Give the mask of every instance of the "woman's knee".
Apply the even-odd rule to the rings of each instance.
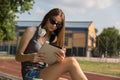
[[[77,62],[77,60],[73,57],[69,57],[68,61],[70,65],[75,66],[76,66]]]

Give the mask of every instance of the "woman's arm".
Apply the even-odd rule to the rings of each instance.
[[[29,42],[33,36],[35,32],[36,29],[33,27],[29,27],[31,28],[27,28],[22,37],[20,41],[17,53],[15,58],[16,60],[21,62],[28,61],[32,61],[35,55],[37,55],[37,53],[29,54],[24,54],[24,52]]]

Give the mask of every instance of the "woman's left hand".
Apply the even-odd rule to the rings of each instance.
[[[64,48],[55,52],[55,56],[57,57],[57,61],[60,62],[64,60],[66,51],[66,48]]]

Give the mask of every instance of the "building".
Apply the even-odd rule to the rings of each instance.
[[[93,50],[95,49],[96,45],[96,34],[94,25],[92,21],[66,21],[66,26],[65,30],[66,28],[65,35],[65,45],[67,49],[67,51],[66,55],[69,56],[81,56],[88,57],[92,56]],[[25,29],[30,26],[38,26],[40,23],[40,21],[17,21],[16,29],[17,35],[17,43],[19,44],[20,39]]]

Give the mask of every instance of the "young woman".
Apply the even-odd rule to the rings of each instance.
[[[64,47],[64,40],[65,22],[65,18],[64,14],[61,9],[55,8],[51,10],[46,14],[41,23],[37,28],[35,27],[29,27],[24,33],[21,39],[18,50],[16,56],[16,60],[21,62],[21,68],[23,80],[31,80],[34,78],[40,78],[44,80],[56,80],[63,74],[69,72],[72,79],[73,80],[88,80],[87,78],[82,71],[78,63],[75,58],[71,57],[65,57],[65,48],[62,49],[58,51],[54,52],[55,55],[57,59],[57,61],[55,64],[49,65],[49,63],[46,67],[46,63],[44,61],[45,57],[45,53],[43,52],[42,52],[39,54],[38,54],[41,47],[44,43],[45,41],[49,41],[50,43],[55,45],[57,46]]]

